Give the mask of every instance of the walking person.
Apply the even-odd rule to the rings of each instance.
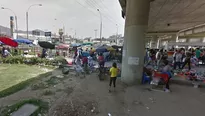
[[[159,50],[156,54],[157,66],[157,68],[159,68],[161,60],[162,60],[163,54],[163,49]]]
[[[202,63],[204,66],[205,62],[205,50],[203,50],[202,55]]]
[[[177,65],[180,70],[181,68],[181,63],[182,55],[180,51],[181,50],[177,50],[175,54],[174,55],[174,69],[175,71],[177,67]]]
[[[118,75],[118,71],[117,64],[115,63],[113,63],[112,68],[110,70],[110,75],[111,73],[110,79],[109,88],[109,92],[111,92],[111,87],[113,83],[114,89],[115,92],[116,83],[117,75]]]
[[[188,67],[190,71],[191,69],[191,64],[192,50],[190,48],[189,51],[186,52],[186,56],[185,61],[182,67],[182,70],[188,63]]]

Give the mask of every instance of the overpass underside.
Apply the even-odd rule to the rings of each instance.
[[[195,36],[199,37],[204,36],[204,31],[203,26],[205,22],[205,13],[204,15],[205,7],[205,0],[119,0],[122,8],[122,15],[125,19],[125,37],[123,51],[122,74],[122,80],[129,84],[134,83],[138,80],[141,79],[144,65],[145,47],[146,40],[146,36],[150,37],[151,36],[153,37],[153,41],[157,40],[160,35],[160,37],[167,36],[173,36],[170,38],[175,39],[179,34],[179,37]],[[197,28],[201,28],[197,32]]]

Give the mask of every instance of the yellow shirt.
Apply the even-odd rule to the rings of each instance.
[[[118,68],[111,67],[113,68],[110,69],[111,77],[117,77],[118,73]]]

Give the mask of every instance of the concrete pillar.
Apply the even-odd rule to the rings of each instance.
[[[204,38],[201,38],[200,41],[202,44],[204,42]]]
[[[150,48],[157,48],[157,44],[158,38],[155,34],[155,37],[154,35],[150,42]]]
[[[127,84],[136,84],[137,81],[141,80],[142,76],[143,68],[144,64],[145,48],[145,34],[147,29],[148,23],[149,12],[150,4],[150,0],[127,0],[126,14],[125,31],[125,35],[123,51],[122,71],[122,81],[126,83]]]
[[[160,49],[161,47],[161,39],[158,39],[157,42],[157,49]]]

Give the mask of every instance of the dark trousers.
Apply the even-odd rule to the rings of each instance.
[[[169,78],[166,84],[166,88],[169,89],[170,89],[169,85],[170,79],[171,78]]]
[[[189,57],[188,59],[186,59],[182,67],[182,70],[184,68],[187,63],[190,71],[191,69],[191,62]]]
[[[177,65],[180,70],[181,68],[181,62],[175,62],[174,65],[174,69],[178,68],[177,67]]]
[[[109,86],[111,87],[113,82],[113,84],[115,89],[116,85],[116,81],[117,77],[110,77],[110,82]]]

